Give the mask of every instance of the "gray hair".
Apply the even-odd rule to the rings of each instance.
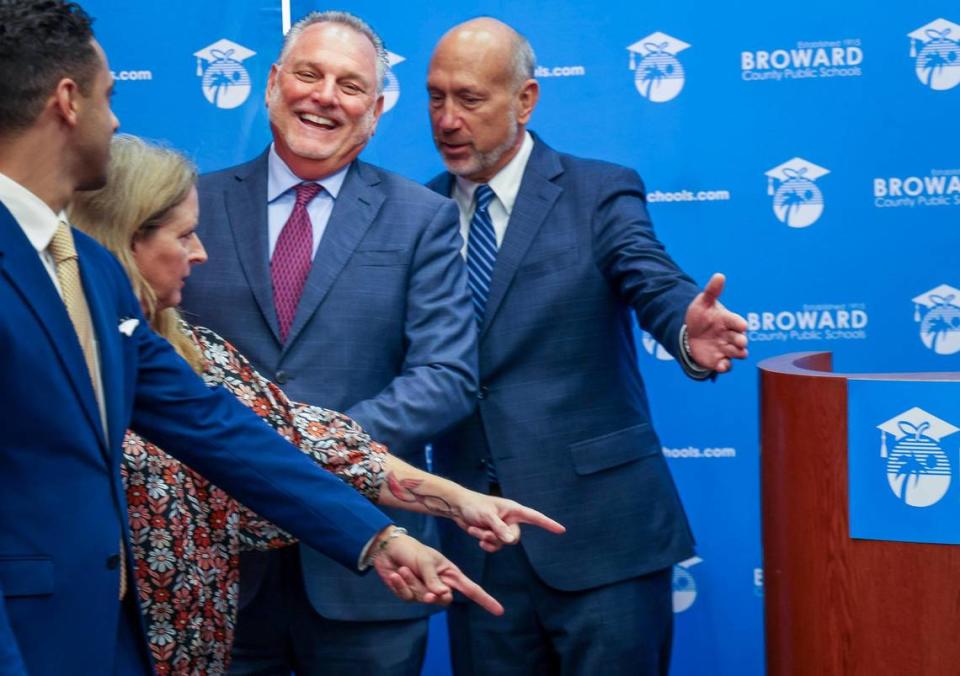
[[[514,35],[511,58],[512,82],[515,88],[519,88],[526,80],[535,78],[535,55],[531,45],[525,36],[514,30]]]
[[[381,37],[364,21],[349,12],[331,10],[321,12],[315,11],[308,14],[291,26],[284,38],[284,42],[277,63],[282,63],[288,55],[293,45],[305,29],[313,25],[324,23],[340,24],[351,29],[367,38],[373,44],[376,54],[376,86],[378,95],[383,94],[385,74],[389,66],[388,56]]]

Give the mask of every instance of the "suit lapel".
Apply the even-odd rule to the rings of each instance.
[[[96,431],[104,453],[106,449],[102,423],[93,387],[82,350],[76,332],[62,300],[35,250],[20,227],[4,206],[0,203],[0,266],[4,274],[34,315],[52,345],[60,363],[90,423]]]
[[[380,180],[376,173],[366,164],[356,161],[349,169],[320,242],[283,351],[289,349],[328,293],[337,278],[361,241],[377,215],[385,199],[383,191],[376,187]]]
[[[551,180],[562,172],[562,168],[554,152],[537,140],[527,164],[518,194],[494,268],[483,322],[480,328],[480,340],[484,337],[496,314],[533,240],[563,190]]]
[[[244,166],[246,173],[237,174],[235,183],[224,192],[225,207],[241,267],[262,314],[270,327],[276,340],[280,342],[279,328],[273,298],[272,284],[269,266],[269,255],[267,211],[267,151],[254,161]]]

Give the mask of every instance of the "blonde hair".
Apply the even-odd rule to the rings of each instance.
[[[181,319],[176,307],[158,310],[156,294],[140,271],[133,256],[133,243],[151,235],[153,231],[164,223],[172,210],[187,198],[197,179],[196,166],[180,152],[149,143],[132,135],[117,135],[112,140],[106,187],[93,191],[77,191],[67,212],[71,223],[96,239],[114,254],[124,267],[151,327],[172,344],[175,349],[198,372],[203,371],[203,359],[194,342],[180,329]]]

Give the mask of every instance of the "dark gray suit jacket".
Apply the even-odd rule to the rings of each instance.
[[[286,344],[280,344],[270,278],[267,237],[267,156],[266,152],[249,163],[200,177],[200,234],[206,246],[210,261],[194,270],[185,290],[183,305],[189,320],[208,326],[235,344],[263,374],[277,382],[292,399],[344,411],[404,461],[423,467],[425,443],[469,414],[476,404],[476,331],[460,248],[461,242],[455,204],[408,180],[357,160],[350,167],[321,241]],[[302,546],[304,581],[312,604],[325,618],[357,620],[400,619],[426,615],[431,608],[398,602],[378,580],[350,577],[328,558]],[[436,545],[433,519],[410,513],[389,514],[422,540]],[[255,593],[250,557],[245,557],[241,604]]]
[[[480,403],[475,413],[435,446],[435,470],[470,488],[484,490],[486,478],[482,460],[491,455],[503,493],[560,521],[569,529],[563,537],[528,528],[520,542],[542,581],[559,590],[583,590],[662,569],[693,555],[693,538],[653,427],[632,337],[631,314],[636,312],[640,325],[676,355],[686,308],[699,290],[669,257],[655,235],[646,209],[643,184],[635,171],[619,166],[558,153],[536,139],[495,265],[485,317],[480,330]],[[478,575],[482,554],[477,545],[441,524],[444,551],[470,575]],[[453,177],[443,173],[428,185],[442,195],[451,195]]]

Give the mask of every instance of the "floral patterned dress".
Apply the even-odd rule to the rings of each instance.
[[[200,475],[132,432],[126,433],[122,473],[126,488],[137,586],[149,644],[158,674],[221,674],[227,671],[237,616],[240,550],[265,550],[294,543],[294,538],[249,510]],[[384,477],[385,448],[375,442],[351,419],[334,411],[290,402],[276,386],[258,374],[236,349],[213,331],[184,324],[181,328],[194,340],[205,361],[204,379],[208,386],[222,385],[293,444],[373,501],[377,499]]]

